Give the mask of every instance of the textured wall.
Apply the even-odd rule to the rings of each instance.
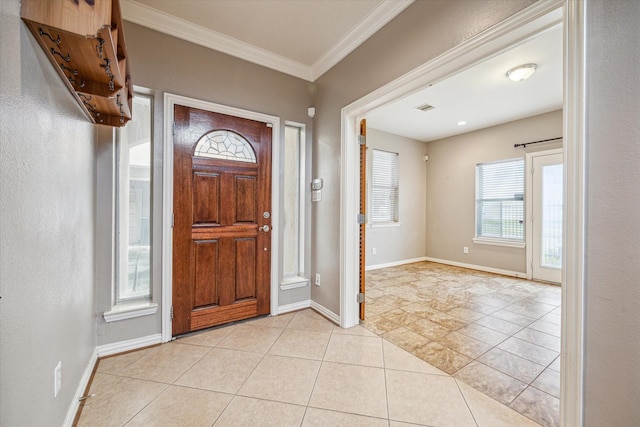
[[[313,203],[312,254],[311,274],[322,273],[322,287],[312,287],[312,299],[335,313],[339,313],[339,261],[336,256],[340,251],[340,223],[341,109],[365,95],[483,31],[535,2],[534,0],[430,0],[415,2],[343,60],[316,81],[317,89],[315,103],[317,110],[314,125],[314,140],[313,161],[314,177],[324,178],[323,202]]]
[[[586,289],[586,304],[585,427],[614,426],[640,426],[640,194],[640,91],[636,72],[640,65],[640,41],[637,30],[640,26],[640,2],[628,0],[595,0],[587,2],[587,93],[588,99],[587,128],[587,170]]]
[[[526,250],[501,246],[477,244],[472,241],[475,236],[475,165],[479,163],[524,157],[526,152],[562,147],[557,143],[529,146],[526,150],[522,148],[514,148],[514,144],[552,138],[562,136],[562,111],[557,111],[431,142],[427,143],[427,151],[430,157],[427,163],[427,210],[426,255],[429,257],[517,272],[526,273]],[[469,254],[463,254],[463,246],[469,247]]]
[[[46,426],[61,425],[96,345],[94,294],[94,128],[84,116],[38,45],[19,18],[19,0],[1,0],[0,36],[0,275],[0,426]],[[58,361],[62,361],[62,390],[54,400],[53,373]]]
[[[423,157],[426,153],[426,143],[369,128],[367,132],[368,161],[370,166],[372,158],[371,152],[374,148],[398,153],[399,167],[399,225],[394,226],[368,227],[366,231],[366,264],[369,266],[413,259],[425,256],[425,201],[426,194],[425,189],[426,165]],[[373,254],[373,248],[376,248],[376,254]]]

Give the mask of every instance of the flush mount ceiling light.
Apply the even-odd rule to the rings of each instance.
[[[515,81],[522,81],[530,77],[535,71],[538,64],[530,63],[526,64],[520,65],[511,69],[507,71],[506,75],[510,80]]]
[[[459,126],[463,126],[467,124],[467,122],[465,121],[458,121],[457,124]]]

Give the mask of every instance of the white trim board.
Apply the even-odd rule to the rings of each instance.
[[[169,342],[172,338],[171,312],[172,300],[172,227],[173,203],[173,139],[174,105],[180,105],[257,121],[272,124],[272,165],[280,165],[280,121],[279,117],[237,108],[169,93],[164,93],[164,132],[163,155],[163,180],[162,259],[162,342]],[[279,273],[279,233],[273,233],[271,240],[271,298],[270,303],[271,315],[276,315],[278,311]],[[271,216],[272,222],[277,228],[280,223],[279,209],[280,189],[279,167],[272,167],[272,209]]]
[[[390,267],[408,264],[420,262],[428,260],[428,257],[420,257],[416,258],[391,262],[366,266],[365,269],[367,271],[380,269]]]
[[[413,0],[398,0],[381,2],[375,9],[329,50],[311,65],[307,65],[226,35],[166,13],[132,0],[123,0],[121,3],[123,19],[169,35],[272,69],[312,82],[330,69],[415,1]]]
[[[63,422],[63,427],[72,427],[80,405],[80,398],[83,397],[97,363],[98,356],[97,355],[97,348],[95,348],[84,370],[77,387]]]
[[[280,306],[278,307],[278,311],[277,313],[278,315],[296,311],[308,308],[312,307],[311,306],[311,300],[303,300],[305,301],[300,301],[298,302]]]
[[[480,271],[508,276],[519,278],[526,279],[526,273],[507,270],[496,268],[477,265],[452,261],[429,257],[425,257],[426,261],[470,269]]]
[[[564,221],[571,217],[571,224],[567,226],[563,243],[564,259],[562,303],[562,330],[560,406],[560,424],[564,426],[579,426],[583,424],[584,374],[585,227],[586,113],[586,84],[585,67],[586,22],[585,3],[566,0],[541,0],[474,37],[342,109],[341,160],[340,255],[340,289],[341,327],[349,327],[358,324],[358,305],[355,298],[358,291],[358,228],[356,223],[359,188],[358,165],[357,123],[368,111],[414,92],[425,85],[446,77],[558,23],[562,22],[564,31],[564,103],[565,199]]]
[[[340,316],[334,313],[328,309],[312,300],[311,302],[311,308],[331,321],[337,325],[341,326],[340,321]]]
[[[96,353],[98,357],[104,357],[125,352],[139,349],[162,343],[162,334],[155,334],[146,336],[103,345],[96,347]]]

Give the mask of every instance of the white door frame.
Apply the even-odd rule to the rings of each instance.
[[[173,197],[173,138],[174,108],[176,104],[199,109],[272,124],[272,165],[279,165],[280,141],[280,117],[273,116],[173,94],[165,92],[164,97],[163,187],[162,252],[162,342],[169,342],[172,338],[171,310],[172,304],[172,266],[173,244],[172,233]],[[278,311],[279,255],[279,233],[272,233],[271,242],[271,286],[270,307],[271,315],[276,315]],[[271,217],[275,230],[279,229],[279,198],[280,194],[279,167],[272,167],[272,208]]]
[[[533,238],[535,230],[533,228],[533,224],[531,220],[534,216],[534,210],[535,208],[532,202],[533,200],[534,184],[532,174],[532,169],[534,158],[550,155],[563,154],[563,148],[558,148],[549,150],[525,153],[525,174],[526,178],[525,183],[525,195],[526,211],[525,218],[528,218],[525,229],[526,243],[526,275],[529,280],[533,279]],[[540,218],[535,219],[540,221]]]
[[[340,323],[343,328],[358,325],[358,251],[357,202],[359,194],[357,124],[368,111],[405,96],[431,83],[438,81],[522,41],[533,35],[562,22],[564,33],[564,124],[563,137],[565,142],[564,195],[563,221],[566,225],[563,241],[563,264],[562,323],[560,423],[564,427],[583,425],[582,404],[583,400],[584,334],[584,281],[585,145],[586,123],[585,98],[585,2],[566,0],[540,0],[529,7],[342,109],[340,256]],[[569,216],[572,224],[566,223]]]

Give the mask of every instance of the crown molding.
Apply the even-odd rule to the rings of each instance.
[[[123,0],[121,6],[124,19],[137,24],[208,48],[272,69],[306,80],[311,81],[311,72],[308,66],[220,33],[139,3],[133,0]]]
[[[147,6],[134,0],[122,0],[121,5],[123,18],[128,21],[241,59],[312,82],[335,65],[411,4],[415,0],[384,1],[366,17],[351,31],[311,66],[290,59],[231,37]]]
[[[384,1],[360,22],[351,32],[346,35],[311,66],[311,71],[312,81],[314,81],[334,66],[399,14],[412,4],[416,0],[398,0],[396,1]]]

